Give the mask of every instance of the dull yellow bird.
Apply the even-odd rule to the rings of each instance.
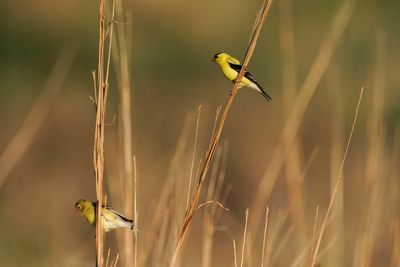
[[[212,61],[216,62],[220,67],[225,77],[232,82],[235,83],[239,73],[242,67],[239,60],[233,57],[226,53],[216,53],[213,58]],[[272,99],[255,79],[250,72],[245,71],[244,75],[242,79],[239,84],[239,88],[242,87],[247,87],[252,88],[256,90],[260,93],[269,101],[273,100]]]
[[[133,231],[138,231],[138,229],[133,223],[133,221],[127,218],[123,215],[107,206],[103,206],[101,214],[102,220],[102,227],[105,232],[115,229],[120,228],[127,228]],[[87,219],[88,222],[94,226],[96,225],[97,206],[97,202],[93,202],[83,199],[78,200],[75,205],[75,210],[80,213],[83,217]]]

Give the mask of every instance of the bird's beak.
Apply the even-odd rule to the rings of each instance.
[[[210,60],[213,62],[216,62],[215,58],[214,57]]]

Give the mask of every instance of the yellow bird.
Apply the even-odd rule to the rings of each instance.
[[[101,214],[102,220],[102,226],[105,232],[115,229],[120,228],[127,228],[133,231],[138,231],[138,229],[133,223],[133,221],[127,218],[123,215],[107,206],[103,206]],[[96,217],[97,213],[96,211],[97,207],[97,203],[83,199],[78,200],[75,205],[75,210],[81,214],[82,216],[86,218],[88,222],[94,226],[96,225]]]
[[[239,73],[242,67],[239,60],[225,53],[218,53],[214,55],[212,60],[218,64],[226,78],[232,82],[235,83]],[[258,83],[255,79],[250,72],[245,71],[244,76],[240,82],[238,87],[248,87],[252,88],[256,90],[260,93],[269,101],[273,100]]]

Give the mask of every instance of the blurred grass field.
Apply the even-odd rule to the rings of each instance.
[[[400,1],[357,1],[355,8],[301,121],[295,143],[287,155],[267,202],[256,204],[269,207],[266,266],[308,266],[316,211],[318,206],[317,232],[321,226],[338,172],[352,123],[360,89],[364,86],[364,93],[354,134],[344,169],[343,186],[339,190],[321,247],[317,262],[322,266],[400,266],[399,167],[400,131],[400,79],[399,22]],[[26,151],[6,176],[0,176],[0,266],[87,266],[95,263],[94,228],[74,212],[73,204],[80,198],[95,199],[95,182],[93,174],[93,135],[95,111],[89,97],[94,95],[91,72],[97,66],[98,4],[92,1],[0,1],[0,46],[0,111],[4,120],[0,138],[0,167],[3,154],[41,93],[46,80],[63,48],[69,44],[77,48],[77,55],[59,93],[52,99],[45,119]],[[185,209],[187,182],[190,170],[198,105],[202,105],[195,168],[207,150],[217,106],[225,104],[231,86],[210,60],[215,53],[225,51],[242,59],[260,1],[208,1],[196,2],[156,1],[125,2],[125,10],[133,17],[130,24],[120,20],[114,27],[125,27],[132,37],[131,50],[133,149],[137,161],[139,226],[139,266],[165,266],[171,256]],[[212,186],[206,188],[202,199],[222,201],[228,212],[209,205],[198,212],[183,248],[181,266],[234,266],[232,239],[236,242],[239,257],[241,249],[246,207],[250,207],[249,221],[261,225],[257,231],[250,227],[245,256],[245,266],[259,266],[262,253],[264,214],[251,209],[261,182],[270,179],[269,167],[294,100],[310,70],[342,1],[306,1],[276,0],[263,28],[249,70],[274,98],[270,104],[253,90],[240,90],[224,128],[221,148],[206,186],[218,177],[223,180],[220,194],[213,194]],[[119,100],[118,81],[113,67],[107,113],[105,176],[108,200],[115,209],[122,210],[122,189]],[[111,248],[112,257],[122,252],[119,263],[122,267],[126,263],[119,239],[123,232],[116,237],[108,233],[105,248]],[[154,211],[161,201],[161,221],[153,222]],[[293,27],[293,43],[287,43],[289,31],[286,27]]]

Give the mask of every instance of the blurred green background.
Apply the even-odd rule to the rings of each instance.
[[[4,150],[20,126],[39,94],[59,54],[66,44],[74,44],[78,50],[76,59],[59,94],[52,104],[49,114],[29,148],[0,188],[0,266],[93,266],[94,254],[94,230],[75,213],[72,205],[80,198],[95,199],[95,184],[92,162],[92,154],[95,112],[89,97],[93,92],[91,72],[97,66],[98,5],[96,1],[13,0],[0,2],[0,111],[3,123],[0,136],[0,154]],[[232,0],[210,1],[153,0],[149,1],[126,1],[126,8],[132,15],[131,31],[133,102],[133,142],[138,164],[139,194],[139,211],[144,222],[148,216],[148,201],[154,201],[158,196],[187,114],[193,114],[200,104],[203,108],[198,151],[205,152],[212,127],[216,107],[225,103],[231,85],[222,76],[217,67],[210,60],[215,53],[224,51],[243,59],[257,10],[260,5],[259,1]],[[305,193],[307,197],[307,214],[313,216],[316,205],[326,206],[329,199],[329,174],[334,96],[339,91],[345,129],[340,133],[346,139],[350,128],[360,87],[365,86],[364,102],[346,167],[346,172],[356,177],[345,183],[345,201],[350,200],[344,214],[349,217],[349,229],[357,228],[352,209],[363,202],[363,191],[356,189],[365,165],[368,119],[378,58],[378,42],[383,35],[385,40],[384,51],[385,57],[384,88],[380,88],[384,100],[382,122],[385,139],[382,149],[386,155],[395,155],[399,139],[400,93],[400,49],[400,1],[358,1],[349,24],[340,40],[329,66],[309,106],[299,133],[302,158],[308,158],[314,148],[320,149],[305,181]],[[231,209],[229,216],[240,232],[245,208],[249,205],[278,139],[284,123],[282,77],[279,0],[276,0],[262,30],[250,67],[252,73],[274,99],[270,104],[253,90],[241,90],[229,116],[223,136],[229,143],[226,180],[234,186],[226,205]],[[307,74],[341,1],[293,1],[293,16],[296,83],[299,88]],[[106,179],[116,174],[117,163],[116,152],[117,126],[113,125],[106,130]],[[279,179],[271,199],[270,208],[284,208],[286,204],[285,179]],[[119,93],[112,77],[107,121],[112,121],[117,109]],[[374,255],[375,266],[388,266],[391,245],[387,241]],[[225,254],[231,251],[230,243],[226,240]],[[110,201],[116,209],[121,209],[121,203],[114,202]],[[380,238],[386,242],[387,233]]]

